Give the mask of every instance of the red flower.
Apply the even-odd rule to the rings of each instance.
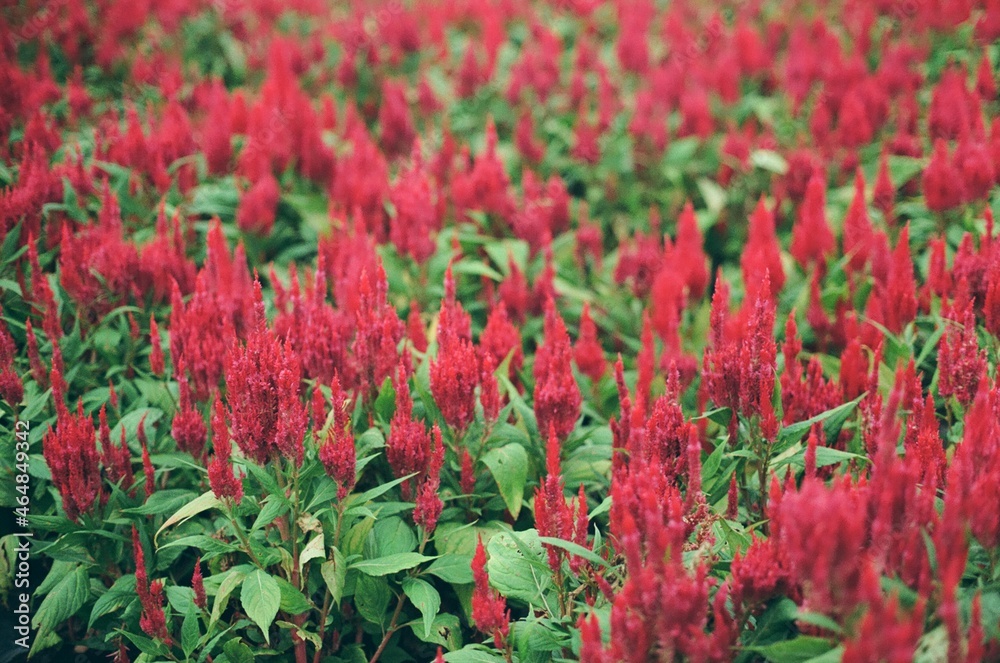
[[[339,500],[343,500],[354,487],[356,476],[356,453],[354,439],[351,429],[351,422],[347,412],[350,402],[342,391],[339,378],[335,376],[331,386],[333,409],[333,420],[325,441],[319,448],[319,457],[328,474],[337,483]],[[315,421],[314,427],[320,428],[321,422]]]
[[[855,177],[855,187],[854,196],[843,223],[843,252],[849,256],[849,265],[851,270],[856,271],[862,270],[868,262],[873,249],[873,230],[865,200],[865,182],[862,170],[858,167]]]
[[[172,426],[172,434],[180,450],[188,453],[197,458],[203,456],[207,432],[203,417],[193,404],[191,393],[187,379],[181,367],[178,372],[179,394],[179,407],[173,419]]]
[[[440,428],[435,424],[432,431],[432,446],[430,450],[430,462],[419,482],[413,515],[414,523],[421,527],[425,536],[430,537],[434,531],[439,517],[443,509],[443,503],[438,493],[440,486],[440,474],[444,460],[445,449],[442,441]]]
[[[592,381],[596,382],[607,372],[607,361],[602,348],[597,338],[597,328],[590,315],[590,304],[585,302],[580,320],[578,338],[574,346],[574,359],[581,372],[589,376]]]
[[[712,306],[712,348],[706,351],[704,358],[704,375],[708,392],[717,405],[732,408],[746,417],[760,416],[764,422],[773,416],[771,402],[775,382],[776,346],[773,337],[775,306],[768,298],[759,297],[739,328],[729,331],[728,288],[720,276]],[[760,292],[769,292],[768,280],[765,276]]]
[[[440,228],[441,220],[436,194],[432,187],[431,175],[425,165],[420,151],[421,147],[419,140],[414,141],[410,167],[403,171],[390,191],[390,200],[396,212],[390,221],[389,237],[399,252],[410,256],[419,263],[424,263],[435,251],[434,233]]]
[[[213,458],[208,465],[208,473],[210,486],[217,499],[229,499],[238,504],[241,500],[243,492],[242,482],[234,473],[230,463],[231,445],[230,433],[226,423],[226,416],[224,407],[221,401],[216,399],[213,406],[212,427]]]
[[[116,448],[111,439],[111,434],[106,415],[106,407],[102,405],[99,416],[99,435],[101,446],[101,463],[104,467],[106,476],[109,482],[114,485],[119,484],[123,488],[131,488],[134,482],[134,477],[131,465],[131,454],[125,439],[125,430],[122,426],[120,444]]]
[[[227,398],[233,438],[246,456],[261,466],[283,455],[301,465],[307,414],[300,397],[300,377],[299,360],[265,325],[263,304],[259,303],[258,323],[245,344],[235,345],[230,354],[226,371]],[[260,291],[257,283],[257,296],[260,303]]]
[[[144,476],[144,487],[147,500],[155,491],[155,473],[148,447],[148,442],[144,428],[145,422],[145,416],[144,414],[137,428],[138,437],[142,451],[142,461]]]
[[[487,422],[496,422],[502,405],[502,401],[499,389],[498,379],[495,374],[495,365],[492,355],[486,354],[481,361],[482,365],[480,373],[480,394],[479,399],[484,413],[484,417]]]
[[[489,586],[489,575],[486,570],[486,553],[480,536],[477,542],[477,546],[472,562],[472,569],[474,581],[474,587],[471,600],[472,610],[472,619],[479,631],[487,635],[491,635],[497,648],[503,647],[509,632],[510,614],[507,608],[505,599]]]
[[[939,373],[938,392],[944,397],[954,396],[964,407],[968,407],[975,397],[982,377],[986,374],[987,364],[985,354],[980,350],[976,330],[976,320],[972,303],[967,294],[962,298],[956,295],[956,300],[950,308],[948,317],[952,318],[947,331],[939,343],[938,369]]]
[[[475,349],[471,342],[470,320],[455,296],[455,288],[450,266],[445,277],[445,297],[441,305],[437,335],[438,345],[437,357],[430,362],[430,385],[435,401],[448,425],[457,431],[464,431],[475,415],[475,388],[478,382],[479,370]]]
[[[891,221],[893,207],[896,195],[896,188],[892,181],[886,153],[884,151],[881,157],[873,195],[873,202],[876,207],[882,211],[885,216],[887,221]]]
[[[826,183],[822,171],[813,174],[810,180],[797,218],[792,230],[792,238],[790,252],[804,269],[811,263],[824,267],[826,258],[835,246],[835,240],[826,218],[825,207],[825,193]]]
[[[965,197],[965,193],[960,173],[949,157],[947,145],[943,139],[939,138],[934,142],[934,149],[930,162],[924,172],[923,177],[923,190],[926,204],[929,210],[940,212],[959,206]]]
[[[200,556],[196,560],[192,577],[191,584],[194,594],[194,602],[196,606],[203,610],[207,607],[207,600],[201,568],[201,561]]]
[[[185,306],[177,283],[173,284],[169,330],[171,355],[175,374],[178,378],[186,371],[190,376],[194,399],[203,402],[217,388],[224,369],[226,354],[235,337],[235,330],[231,318],[219,314],[219,302],[217,297],[209,292],[206,279],[199,277],[195,293]]]
[[[774,215],[768,208],[763,195],[750,216],[747,241],[743,248],[740,263],[744,282],[756,293],[759,287],[751,284],[760,284],[765,273],[769,275],[770,291],[767,295],[772,298],[778,294],[784,285],[785,277],[781,259],[781,248],[776,235]]]
[[[537,349],[534,368],[534,407],[539,430],[545,431],[552,427],[559,439],[565,439],[573,429],[579,416],[582,399],[571,366],[572,352],[569,337],[562,319],[559,315],[551,298],[546,305],[543,345]]]
[[[385,154],[390,157],[398,156],[406,153],[413,145],[416,134],[411,113],[406,98],[406,86],[402,83],[387,79],[382,82],[381,95],[381,101],[379,109],[379,124],[381,131],[380,143]]]
[[[336,374],[348,368],[346,362],[351,334],[353,330],[353,316],[334,309],[326,300],[328,290],[324,256],[320,253],[315,274],[304,273],[304,286],[300,288],[298,272],[293,262],[289,267],[290,284],[286,291],[272,272],[271,282],[275,292],[274,303],[278,311],[273,324],[274,331],[294,353],[299,358],[304,378],[327,382]]]
[[[547,439],[546,474],[535,494],[534,506],[536,527],[540,536],[558,538],[586,546],[589,523],[587,516],[587,506],[585,494],[581,493],[574,508],[569,505],[564,494],[564,483],[561,473],[561,447],[559,439],[551,428]],[[567,552],[564,549],[546,544],[549,564],[554,573],[559,573]],[[578,567],[581,561],[574,557],[570,564]]]
[[[513,380],[521,368],[523,363],[523,352],[520,332],[517,326],[512,323],[508,316],[507,306],[500,304],[493,307],[489,314],[484,328],[479,340],[479,351],[482,358],[489,354],[492,358],[495,366],[499,366],[511,355],[508,374]]]
[[[164,609],[164,590],[162,581],[158,580],[150,582],[148,578],[142,545],[136,527],[132,527],[132,539],[136,570],[136,589],[141,605],[140,628],[149,636],[160,640],[169,645],[171,641],[167,627]]]
[[[393,385],[396,397],[395,410],[391,424],[389,437],[386,442],[386,455],[395,476],[401,477],[418,472],[422,472],[426,469],[430,454],[430,441],[423,423],[413,419],[413,405],[409,388],[406,368],[401,361],[393,378]],[[403,493],[408,495],[410,488],[410,481],[403,484]]]
[[[279,184],[272,174],[267,173],[255,182],[246,193],[242,195],[236,213],[236,223],[243,232],[258,234],[265,236],[269,235],[274,224],[279,200],[281,194]]]
[[[390,376],[398,358],[398,344],[402,340],[404,329],[395,310],[387,301],[388,285],[382,265],[378,263],[375,274],[361,273],[359,291],[360,297],[359,306],[355,315],[357,331],[352,347],[359,380],[358,387],[365,402],[370,402],[385,379]]]
[[[165,365],[161,339],[158,326],[156,322],[155,318],[152,314],[150,317],[150,344],[151,348],[149,362],[150,360],[150,368],[153,374],[161,376],[165,374]]]
[[[53,483],[61,495],[66,516],[76,522],[80,515],[91,512],[99,496],[103,498],[101,476],[95,431],[92,419],[84,414],[82,401],[78,403],[77,413],[73,414],[57,400],[58,413],[55,427],[47,432],[43,440],[43,454],[52,476]]]
[[[13,339],[4,323],[0,320],[0,396],[12,406],[18,405],[23,400],[23,384],[15,369],[15,359],[17,355],[17,350]]]

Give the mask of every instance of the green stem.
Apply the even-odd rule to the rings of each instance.
[[[250,546],[250,542],[243,529],[233,513],[231,507],[225,502],[224,511],[230,521],[237,536],[251,560],[258,568],[264,570],[265,568]]]

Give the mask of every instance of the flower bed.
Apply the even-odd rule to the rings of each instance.
[[[18,626],[6,641],[41,660],[75,654],[118,661],[484,662],[809,661],[1000,661],[1000,248],[993,216],[1000,208],[1000,109],[996,83],[1000,6],[995,0],[671,3],[642,1],[350,1],[19,2],[0,11],[0,393],[3,411],[2,498],[14,532],[0,539],[0,594]]]

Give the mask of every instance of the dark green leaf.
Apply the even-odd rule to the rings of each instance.
[[[235,639],[227,642],[223,647],[223,651],[228,659],[229,663],[254,663],[254,655],[251,649],[241,641]]]

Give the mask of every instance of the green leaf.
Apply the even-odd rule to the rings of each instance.
[[[500,663],[505,660],[502,656],[490,650],[485,649],[480,645],[468,645],[462,649],[444,654],[444,658],[447,663]]]
[[[571,554],[603,567],[609,567],[610,565],[607,561],[596,554],[592,551],[574,542],[569,541],[553,537],[539,537],[539,540],[544,544],[564,549]]]
[[[924,634],[919,641],[913,659],[914,663],[939,663],[937,662],[948,660],[948,638],[947,631],[944,625],[941,625]]]
[[[121,609],[137,599],[136,588],[136,579],[133,573],[119,577],[106,592],[99,597],[92,608],[88,624],[88,629],[93,627],[94,623],[102,616]]]
[[[516,519],[521,509],[528,470],[528,457],[524,448],[520,444],[512,443],[499,448],[492,449],[482,457],[482,461],[490,470],[497,484],[500,493],[512,517]]]
[[[325,558],[324,547],[324,536],[321,531],[311,539],[301,551],[298,562],[300,572],[310,560],[318,558]]]
[[[762,654],[770,663],[802,663],[821,655],[833,649],[834,645],[826,639],[812,636],[799,636],[793,639],[781,641],[763,646],[748,647],[745,649]]]
[[[383,576],[412,568],[424,562],[429,561],[436,558],[413,552],[395,554],[368,560],[363,560],[353,563],[350,568],[371,576]]]
[[[278,584],[270,575],[258,568],[249,574],[243,582],[241,594],[241,604],[248,617],[261,628],[266,640],[269,644],[269,629],[280,607],[281,596]]]
[[[281,500],[290,503],[285,495],[284,491],[280,489],[275,478],[269,472],[269,471],[253,462],[246,462],[240,465],[260,483],[271,500]]]
[[[796,621],[816,626],[834,633],[843,633],[843,628],[835,620],[821,613],[806,611],[799,609],[796,613]]]
[[[778,153],[770,150],[760,149],[752,152],[750,156],[750,161],[753,166],[781,175],[787,172],[789,167],[787,161]]]
[[[824,422],[824,432],[827,440],[832,442],[839,434],[840,430],[864,395],[831,409],[802,422],[794,423],[781,429],[777,437],[777,448],[782,450],[798,441],[811,429],[814,424]]]
[[[374,412],[381,421],[388,422],[392,419],[395,409],[396,394],[391,379],[387,377],[382,384],[374,403]]]
[[[257,531],[260,528],[273,522],[290,509],[290,503],[285,500],[278,499],[272,495],[268,497],[260,511],[251,528],[251,532]]]
[[[379,519],[375,524],[373,530],[379,556],[410,552],[416,549],[418,543],[416,535],[411,527],[399,516]]]
[[[146,655],[145,660],[159,660],[164,659],[169,656],[169,649],[161,643],[141,635],[136,634],[121,630],[121,634],[130,641],[141,652]],[[36,639],[36,643],[40,640]]]
[[[216,597],[213,605],[210,622],[213,624],[219,620],[228,603],[229,598],[233,591],[243,582],[247,575],[247,571],[242,570],[233,569],[228,571],[226,576],[222,580],[216,593]]]
[[[413,604],[422,613],[424,628],[424,638],[430,638],[434,620],[441,606],[441,598],[439,593],[429,582],[416,578],[406,578],[403,582],[403,591]]]
[[[388,606],[392,595],[387,582],[384,578],[362,575],[358,577],[355,589],[354,602],[359,614],[368,621],[380,625],[384,623]]]
[[[844,646],[838,646],[820,655],[810,659],[805,663],[841,663],[844,650]]]
[[[466,274],[486,277],[498,282],[503,281],[503,275],[479,260],[463,259],[453,264],[452,269],[454,274]]]
[[[410,622],[410,627],[417,638],[423,641],[439,645],[447,650],[456,650],[462,646],[462,630],[458,615],[445,612],[437,615],[433,620],[429,634],[424,631],[422,623],[416,621]]]
[[[178,585],[168,585],[164,589],[170,607],[178,614],[185,615],[194,605],[195,595],[192,588]]]
[[[376,521],[374,515],[369,515],[351,527],[343,538],[342,542],[342,546],[345,556],[349,557],[362,554],[364,549],[364,545],[370,534]]]
[[[715,485],[715,480],[723,458],[725,454],[726,443],[720,441],[715,448],[702,465],[702,482],[705,487],[709,488]],[[705,492],[712,492],[709,489]]]
[[[559,632],[551,620],[533,619],[529,617],[529,619],[516,622],[512,627],[512,636],[522,661],[551,661],[552,657],[546,654],[559,651],[569,645],[567,636]]]
[[[254,663],[254,655],[251,649],[241,641],[233,639],[225,643],[223,650],[229,663]]]
[[[867,456],[848,452],[828,447],[822,447],[818,446],[816,449],[816,467],[824,467],[853,459],[862,462],[871,462]]]
[[[197,609],[193,607],[186,614],[181,627],[181,646],[186,658],[190,657],[196,648],[201,634]]]
[[[473,578],[471,570],[471,557],[452,553],[443,555],[434,561],[427,567],[426,572],[452,584],[469,584],[473,582]]]
[[[595,507],[587,517],[592,521],[595,517],[610,512],[612,504],[612,500],[610,495],[607,495],[599,505]]]
[[[406,476],[398,478],[390,482],[381,484],[361,494],[353,495],[348,498],[352,505],[364,504],[382,495],[392,488],[415,476],[418,473],[412,473]]]
[[[307,611],[313,608],[312,604],[299,589],[298,589],[290,582],[282,578],[276,578],[280,593],[280,610],[290,615],[297,615]]]
[[[206,510],[218,507],[221,503],[212,491],[209,490],[182,507],[163,523],[154,537],[154,543],[162,531],[171,526],[181,523]]]
[[[716,182],[706,177],[700,177],[696,182],[699,190],[705,202],[707,209],[714,214],[718,214],[725,206],[727,199],[726,191]]]
[[[332,596],[334,605],[338,606],[343,596],[347,572],[347,563],[342,553],[336,547],[332,547],[331,552],[333,559],[325,562],[321,565],[321,574]]]
[[[732,412],[731,408],[725,407],[721,407],[710,410],[697,417],[693,417],[692,421],[695,421],[703,419],[708,419],[721,426],[728,426],[732,417]]]
[[[924,160],[908,156],[890,155],[887,160],[892,181],[896,187],[900,187],[921,172],[924,168]]]
[[[32,621],[33,626],[40,631],[51,631],[71,617],[86,603],[90,596],[90,587],[88,574],[86,568],[78,565],[72,572],[65,575],[46,596],[39,607]]]
[[[528,604],[545,606],[545,595],[552,586],[551,572],[543,558],[544,549],[535,530],[528,530],[515,535],[510,532],[502,532],[492,537],[487,545],[489,556],[487,567],[491,585],[506,597],[516,599]]]
[[[140,515],[160,515],[177,510],[190,502],[193,494],[191,491],[179,489],[167,489],[157,491],[150,495],[142,506],[133,508],[123,509],[122,513]]]

